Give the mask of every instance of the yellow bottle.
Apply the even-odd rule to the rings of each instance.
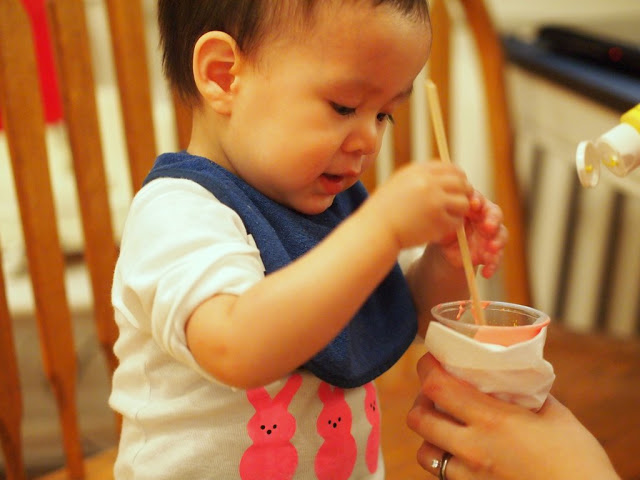
[[[589,141],[583,141],[578,146],[576,154],[576,165],[581,183],[586,187],[594,187],[599,180],[600,163],[604,164],[611,172],[620,177],[624,177],[640,165],[640,103],[621,116],[619,124],[599,137],[595,142]]]

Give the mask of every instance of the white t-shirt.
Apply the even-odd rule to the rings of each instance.
[[[329,480],[385,478],[380,446],[380,414],[374,382],[355,389],[335,389],[306,371],[300,370],[265,387],[249,391],[234,389],[219,382],[199,366],[187,348],[184,326],[192,311],[206,299],[217,293],[241,294],[264,277],[264,267],[254,241],[235,212],[218,201],[209,191],[189,180],[165,178],[149,182],[134,198],[124,230],[119,258],[115,270],[112,298],[120,334],[114,349],[120,363],[114,375],[110,406],[124,417],[115,474],[116,480],[169,479],[175,480],[222,479],[260,480],[309,479]]]

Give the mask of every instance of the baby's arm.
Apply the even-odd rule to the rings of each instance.
[[[439,164],[409,166],[396,174],[321,243],[296,261],[266,277],[241,295],[217,295],[205,301],[193,312],[186,326],[187,343],[194,357],[202,367],[222,382],[244,388],[249,388],[270,383],[298,367],[327,345],[349,321],[393,266],[401,249],[432,241],[440,241],[462,223],[469,206],[472,189],[463,173],[455,167]]]

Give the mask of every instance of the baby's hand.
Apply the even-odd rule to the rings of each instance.
[[[384,225],[396,240],[401,249],[430,242],[442,242],[451,233],[464,224],[465,219],[470,213],[470,204],[474,192],[463,171],[456,166],[439,162],[429,162],[425,164],[411,164],[399,170],[372,195],[368,202],[367,208],[374,213],[377,222]]]
[[[481,273],[485,278],[489,278],[496,272],[501,260],[508,235],[507,230],[503,223],[503,215],[501,210],[497,205],[490,201],[479,192],[475,191],[470,199],[470,208],[465,219],[465,228],[472,259],[474,265],[483,265]],[[444,255],[451,264],[457,267],[462,265],[462,259],[456,235],[452,234],[444,238],[440,243]]]

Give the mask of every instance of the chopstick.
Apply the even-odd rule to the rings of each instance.
[[[479,298],[474,269],[464,226],[457,228],[457,237],[460,248],[466,279],[471,296],[473,310],[475,310],[474,320],[477,324],[486,325],[485,317]],[[430,112],[431,120],[441,160],[446,163],[452,163],[450,158],[442,116],[438,93],[435,83],[431,80],[427,78],[426,83],[427,96]]]

